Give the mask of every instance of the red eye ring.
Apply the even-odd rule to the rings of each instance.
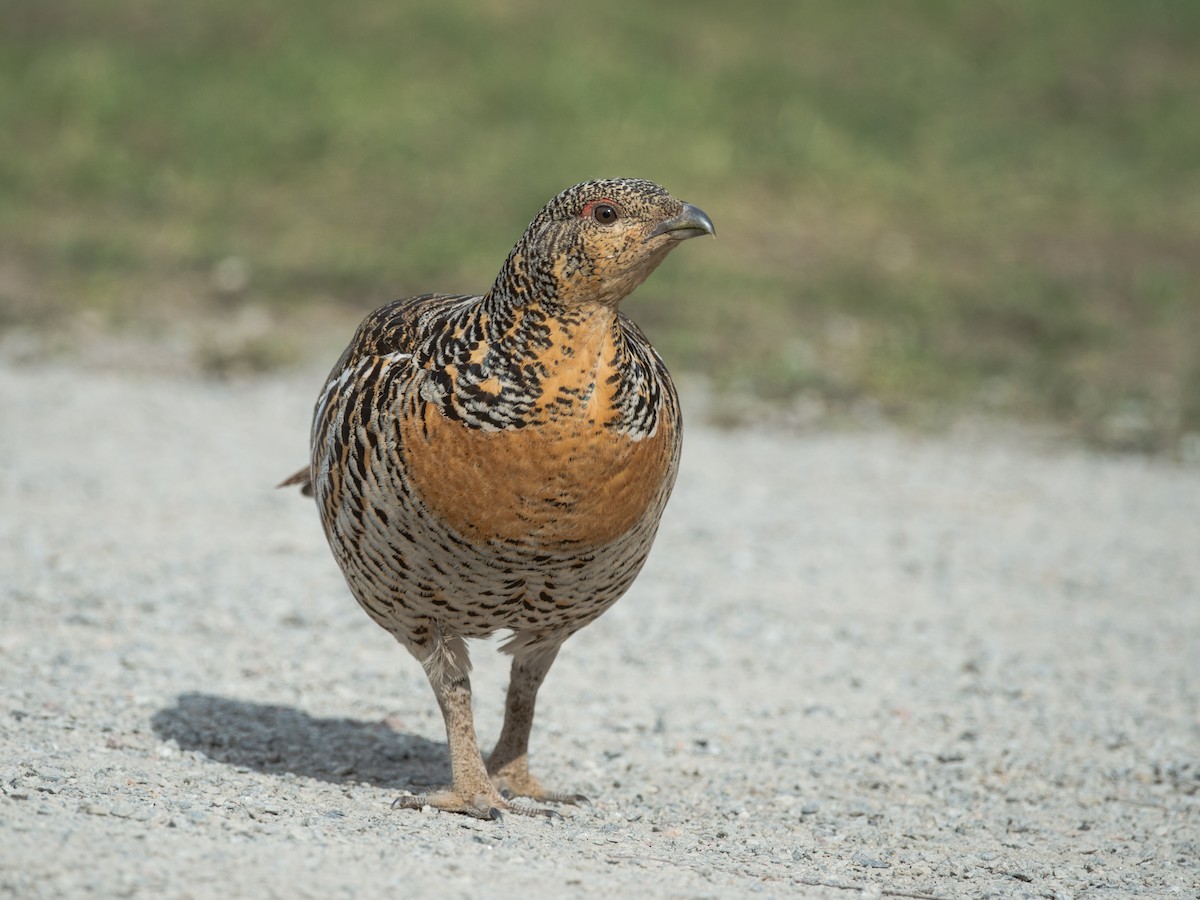
[[[611,225],[619,220],[621,216],[616,206],[610,200],[604,199],[587,204],[582,213],[582,217],[591,216],[599,225]]]

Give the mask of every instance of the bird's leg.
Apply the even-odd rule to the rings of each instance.
[[[501,809],[508,807],[488,778],[477,743],[473,723],[470,680],[466,673],[457,673],[451,676],[431,681],[445,723],[451,766],[452,785],[449,789],[422,795],[398,798],[392,806],[403,808],[420,808],[425,805],[448,811],[461,812],[480,818],[501,818]]]
[[[446,642],[445,654],[424,664],[444,719],[450,756],[452,782],[450,788],[420,795],[398,797],[392,808],[420,808],[426,805],[450,812],[458,812],[485,819],[498,819],[508,810],[519,814],[558,816],[553,811],[509,805],[490,780],[479,749],[473,724],[472,697],[465,644],[459,637]]]
[[[501,733],[493,752],[489,755],[487,768],[493,783],[504,796],[526,797],[539,801],[577,804],[589,802],[583,795],[547,791],[535,777],[530,774],[528,764],[528,746],[534,715],[537,693],[558,652],[558,646],[532,654],[519,654],[514,657],[506,700],[505,715]]]

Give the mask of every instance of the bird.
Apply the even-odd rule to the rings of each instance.
[[[399,796],[394,808],[434,808],[494,820],[506,813],[558,817],[544,804],[587,804],[583,794],[549,790],[529,770],[528,752],[537,692],[565,640],[605,612],[630,587],[647,558],[679,467],[683,424],[676,390],[661,356],[619,305],[683,240],[716,233],[709,215],[644,179],[591,180],[563,190],[538,213],[509,253],[490,288],[481,295],[430,293],[388,303],[366,316],[331,372],[314,406],[309,464],[283,482],[314,496],[329,545],[359,606],[422,664],[444,719],[452,780],[447,788]],[[499,649],[512,657],[503,724],[493,751],[483,759],[473,723],[468,641],[502,631],[510,633]]]

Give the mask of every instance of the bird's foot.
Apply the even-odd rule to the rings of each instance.
[[[476,818],[488,820],[501,820],[505,812],[532,817],[542,817],[553,820],[563,818],[558,812],[521,803],[510,802],[511,795],[506,798],[494,790],[471,794],[456,792],[452,788],[425,794],[399,796],[391,804],[393,809],[420,809],[427,806],[444,811],[465,814]]]
[[[421,809],[426,806],[445,811],[462,813],[476,818],[498,820],[503,817],[502,809],[507,809],[509,804],[498,796],[494,797],[482,793],[467,797],[451,790],[435,791],[437,792],[399,796],[392,803],[392,809]]]
[[[501,796],[507,800],[514,798],[523,798],[538,802],[545,802],[579,806],[591,804],[586,796],[576,793],[547,791],[538,780],[526,771],[508,771],[502,769],[492,774],[492,783]]]

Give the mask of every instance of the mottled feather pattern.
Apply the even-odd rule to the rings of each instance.
[[[462,636],[480,637],[502,628],[566,635],[591,621],[626,590],[642,565],[677,468],[681,429],[677,396],[663,363],[646,342],[630,343],[630,323],[622,315],[613,330],[614,355],[607,365],[620,376],[611,387],[612,399],[598,424],[632,442],[655,435],[662,418],[672,431],[659,490],[649,499],[639,526],[619,540],[581,555],[574,541],[553,540],[543,534],[491,536],[484,548],[474,547],[423,508],[409,476],[412,466],[395,425],[400,419],[425,423],[432,412],[467,428],[492,431],[538,428],[568,420],[603,386],[559,387],[552,398],[544,396],[549,370],[538,358],[550,348],[544,315],[526,309],[516,316],[490,317],[481,298],[433,295],[390,304],[367,318],[349,354],[331,375],[318,406],[314,433],[316,485],[328,536],[360,602],[381,625],[420,647],[427,640],[431,616]],[[396,527],[409,519],[420,523],[421,529]],[[547,507],[561,502],[555,497],[541,497]],[[393,428],[379,428],[377,423],[392,420]]]
[[[496,792],[497,785],[536,799],[564,799],[543,789],[527,772],[525,757],[535,692],[563,641],[602,613],[629,588],[645,561],[678,469],[682,426],[677,396],[667,369],[642,332],[616,307],[682,239],[713,231],[709,218],[648,181],[621,179],[577,184],[547,203],[513,248],[489,291],[481,295],[427,294],[387,304],[366,317],[331,373],[313,411],[311,467],[287,481],[313,490],[331,548],[356,599],[368,614],[422,661],[445,714],[455,780],[451,790],[428,800],[443,808],[485,816],[506,805]],[[473,735],[465,638],[482,637],[505,628],[513,632],[504,649],[515,657],[503,733],[486,770]]]

